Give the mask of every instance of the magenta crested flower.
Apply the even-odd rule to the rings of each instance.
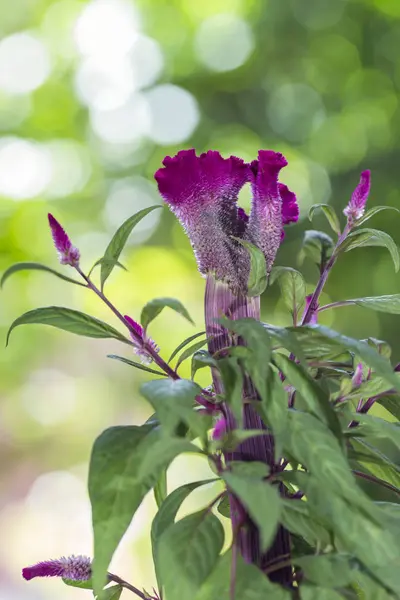
[[[69,579],[75,581],[83,581],[91,578],[91,559],[85,556],[75,556],[73,555],[68,557],[61,557],[60,559],[45,561],[29,567],[25,567],[22,571],[23,579],[30,580],[36,577],[61,577],[65,579]]]
[[[155,175],[161,195],[179,219],[190,239],[197,261],[199,269],[202,274],[214,273],[217,279],[224,280],[236,288],[241,286],[241,276],[237,256],[247,254],[232,237],[240,237],[243,233],[245,225],[244,211],[238,214],[237,198],[240,190],[249,178],[249,169],[242,159],[232,156],[226,159],[217,152],[211,150],[199,156],[192,149],[181,151],[173,158],[167,156],[163,162],[164,167],[158,170]]]
[[[268,273],[270,272],[283,236],[283,225],[298,221],[299,211],[295,194],[290,191],[286,185],[278,183],[278,177],[281,169],[288,165],[287,160],[282,154],[269,150],[259,150],[258,159],[251,163],[251,180],[253,195],[252,206],[246,235],[248,239],[262,250],[265,255]]]
[[[371,175],[370,170],[366,170],[361,173],[359,184],[356,187],[348,204],[343,211],[348,220],[348,224],[352,226],[354,222],[361,218],[364,213],[370,190],[371,182]]]
[[[79,265],[80,253],[78,249],[74,246],[72,244],[67,234],[63,228],[50,212],[48,218],[54,244],[58,253],[60,263],[62,264],[69,265],[74,267]]]
[[[148,338],[145,331],[142,326],[127,315],[124,315],[124,318],[129,325],[130,329],[131,339],[134,346],[134,350],[136,354],[140,357],[142,363],[146,364],[150,364],[152,362],[152,358],[148,351],[148,348],[151,348],[154,352],[159,353],[159,348],[155,342],[149,336]]]

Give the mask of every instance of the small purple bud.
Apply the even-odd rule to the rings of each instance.
[[[124,315],[125,320],[126,320],[130,327],[130,333],[132,342],[134,346],[135,352],[140,358],[142,363],[146,364],[150,364],[152,362],[152,358],[147,351],[146,346],[150,347],[154,352],[159,352],[159,348],[155,342],[149,337],[147,337],[146,333],[142,326],[127,315]]]
[[[371,175],[370,170],[366,170],[361,173],[359,184],[356,187],[348,204],[343,211],[348,220],[348,224],[352,226],[354,222],[363,216],[370,191],[371,181]]]
[[[212,432],[212,439],[216,441],[221,440],[225,434],[227,430],[227,423],[225,417],[221,416],[217,421]]]
[[[354,371],[354,373],[352,379],[352,385],[353,389],[359,388],[363,381],[363,368],[362,363],[358,363]]]
[[[395,372],[399,372],[400,370],[400,363],[399,363],[395,366],[394,370]]]
[[[49,223],[54,244],[58,253],[59,260],[61,264],[69,265],[74,267],[79,265],[80,253],[78,249],[74,246],[72,244],[67,234],[58,221],[49,212],[48,217]]]
[[[22,571],[23,579],[30,580],[36,577],[61,577],[65,579],[69,579],[75,581],[81,581],[91,579],[91,559],[85,556],[75,556],[73,555],[68,557],[61,557],[60,559],[41,562],[35,565],[23,569]]]
[[[259,150],[258,159],[251,163],[251,179],[253,195],[252,207],[246,234],[246,238],[260,248],[265,255],[267,266],[267,271],[270,272],[283,236],[283,225],[298,219],[298,209],[296,197],[285,185],[278,183],[278,177],[281,169],[288,165],[287,160],[282,154],[269,150]]]

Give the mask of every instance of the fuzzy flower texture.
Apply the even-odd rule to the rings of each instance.
[[[25,567],[22,572],[24,579],[30,580],[36,577],[60,577],[75,581],[84,581],[90,579],[91,575],[91,559],[85,556],[75,556],[74,555],[67,557],[62,557],[58,559],[41,562],[29,567]]]
[[[265,257],[269,273],[283,237],[283,226],[298,219],[299,211],[295,195],[285,185],[278,182],[279,173],[288,163],[282,154],[269,150],[259,150],[258,159],[249,164],[236,157],[223,158],[217,151],[209,151],[197,157],[194,149],[179,151],[175,157],[167,156],[163,162],[164,167],[158,170],[155,175],[161,195],[181,222],[192,244],[200,272],[205,275],[213,274],[216,279],[226,281],[234,292],[246,292],[250,263],[248,252],[235,238],[252,243],[262,250]],[[251,184],[253,198],[250,215],[237,205],[239,192],[246,183]]]

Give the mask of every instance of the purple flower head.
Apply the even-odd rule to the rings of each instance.
[[[221,440],[225,434],[227,430],[227,423],[225,417],[221,416],[217,421],[212,432],[212,439],[216,441]]]
[[[163,162],[164,167],[158,170],[155,175],[161,195],[180,221],[189,237],[194,250],[200,272],[205,275],[209,273],[215,274],[216,278],[227,282],[234,288],[243,287],[243,280],[248,280],[241,272],[240,257],[245,257],[248,263],[247,252],[232,237],[242,237],[246,226],[245,213],[238,210],[237,200],[240,189],[249,179],[249,167],[239,158],[232,156],[226,159],[215,151],[209,151],[197,157],[194,149],[181,151],[173,158],[167,156]]]
[[[73,246],[66,232],[57,220],[49,212],[48,218],[52,236],[58,255],[60,263],[66,265],[75,266],[79,266],[80,252],[75,246]]]
[[[363,216],[370,191],[371,181],[371,175],[370,170],[366,170],[361,173],[359,184],[356,187],[348,204],[343,211],[348,220],[348,224],[352,226],[354,222]]]
[[[352,383],[353,389],[359,388],[363,381],[363,368],[362,363],[358,363],[354,371],[354,373],[352,379]]]
[[[129,325],[131,338],[134,348],[135,353],[140,357],[142,363],[146,364],[150,364],[152,362],[152,358],[148,351],[149,346],[154,352],[159,352],[159,348],[155,342],[151,338],[147,336],[145,331],[142,326],[127,315],[123,315],[125,319]]]
[[[41,562],[35,565],[23,569],[22,571],[23,579],[30,580],[36,577],[60,577],[76,581],[81,581],[91,579],[91,559],[85,556],[75,556],[73,555],[68,557],[61,557],[60,559]]]
[[[311,315],[307,320],[307,324],[317,324],[318,320],[318,305],[317,308]],[[305,306],[303,314],[303,320],[309,309],[313,295],[314,294],[311,294],[305,297]]]
[[[283,237],[283,225],[297,221],[299,212],[296,197],[285,185],[278,183],[278,177],[281,169],[289,164],[284,156],[271,150],[259,150],[258,159],[251,163],[251,180],[253,195],[252,206],[246,236],[249,240],[260,248],[265,255],[268,273],[271,269],[278,249]]]

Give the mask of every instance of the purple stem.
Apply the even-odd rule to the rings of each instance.
[[[385,481],[372,475],[361,472],[361,471],[354,470],[352,471],[355,476],[356,476],[377,484],[388,489],[393,492],[400,496],[400,490],[396,487]]]
[[[216,281],[210,274],[207,278],[205,298],[205,316],[207,337],[210,338],[209,345],[209,350],[212,355],[237,343],[232,335],[215,320],[224,316],[234,320],[250,317],[260,320],[260,297],[248,297],[244,295],[234,295],[225,283]],[[245,561],[260,566],[263,570],[277,557],[284,555],[290,555],[290,539],[289,534],[283,527],[279,527],[276,537],[269,550],[265,553],[261,553],[259,530],[251,520],[246,511],[239,501],[233,494],[229,493],[232,527],[234,531],[238,531],[237,540],[237,546]],[[243,427],[248,430],[252,429],[265,430],[267,435],[251,438],[240,444],[236,450],[225,454],[226,461],[260,461],[270,466],[272,472],[279,467],[275,466],[274,455],[274,444],[273,439],[259,415],[251,404],[245,404],[243,408]],[[291,584],[291,568],[274,571],[273,580],[287,585]],[[236,423],[230,408],[225,404],[224,408],[228,432],[236,429]],[[257,394],[251,381],[247,379],[244,386],[244,397],[258,400]],[[212,370],[214,387],[217,394],[223,394],[222,382],[217,369]],[[246,522],[243,528],[243,518]]]
[[[148,596],[146,595],[137,588],[134,586],[130,584],[114,574],[108,573],[108,579],[120,585],[124,588],[129,590],[135,594],[143,600],[147,600]]]
[[[321,312],[329,309],[334,308],[345,306],[353,305],[355,304],[353,300],[342,300],[344,301],[339,301],[328,304],[318,308],[318,309],[319,314]]]

